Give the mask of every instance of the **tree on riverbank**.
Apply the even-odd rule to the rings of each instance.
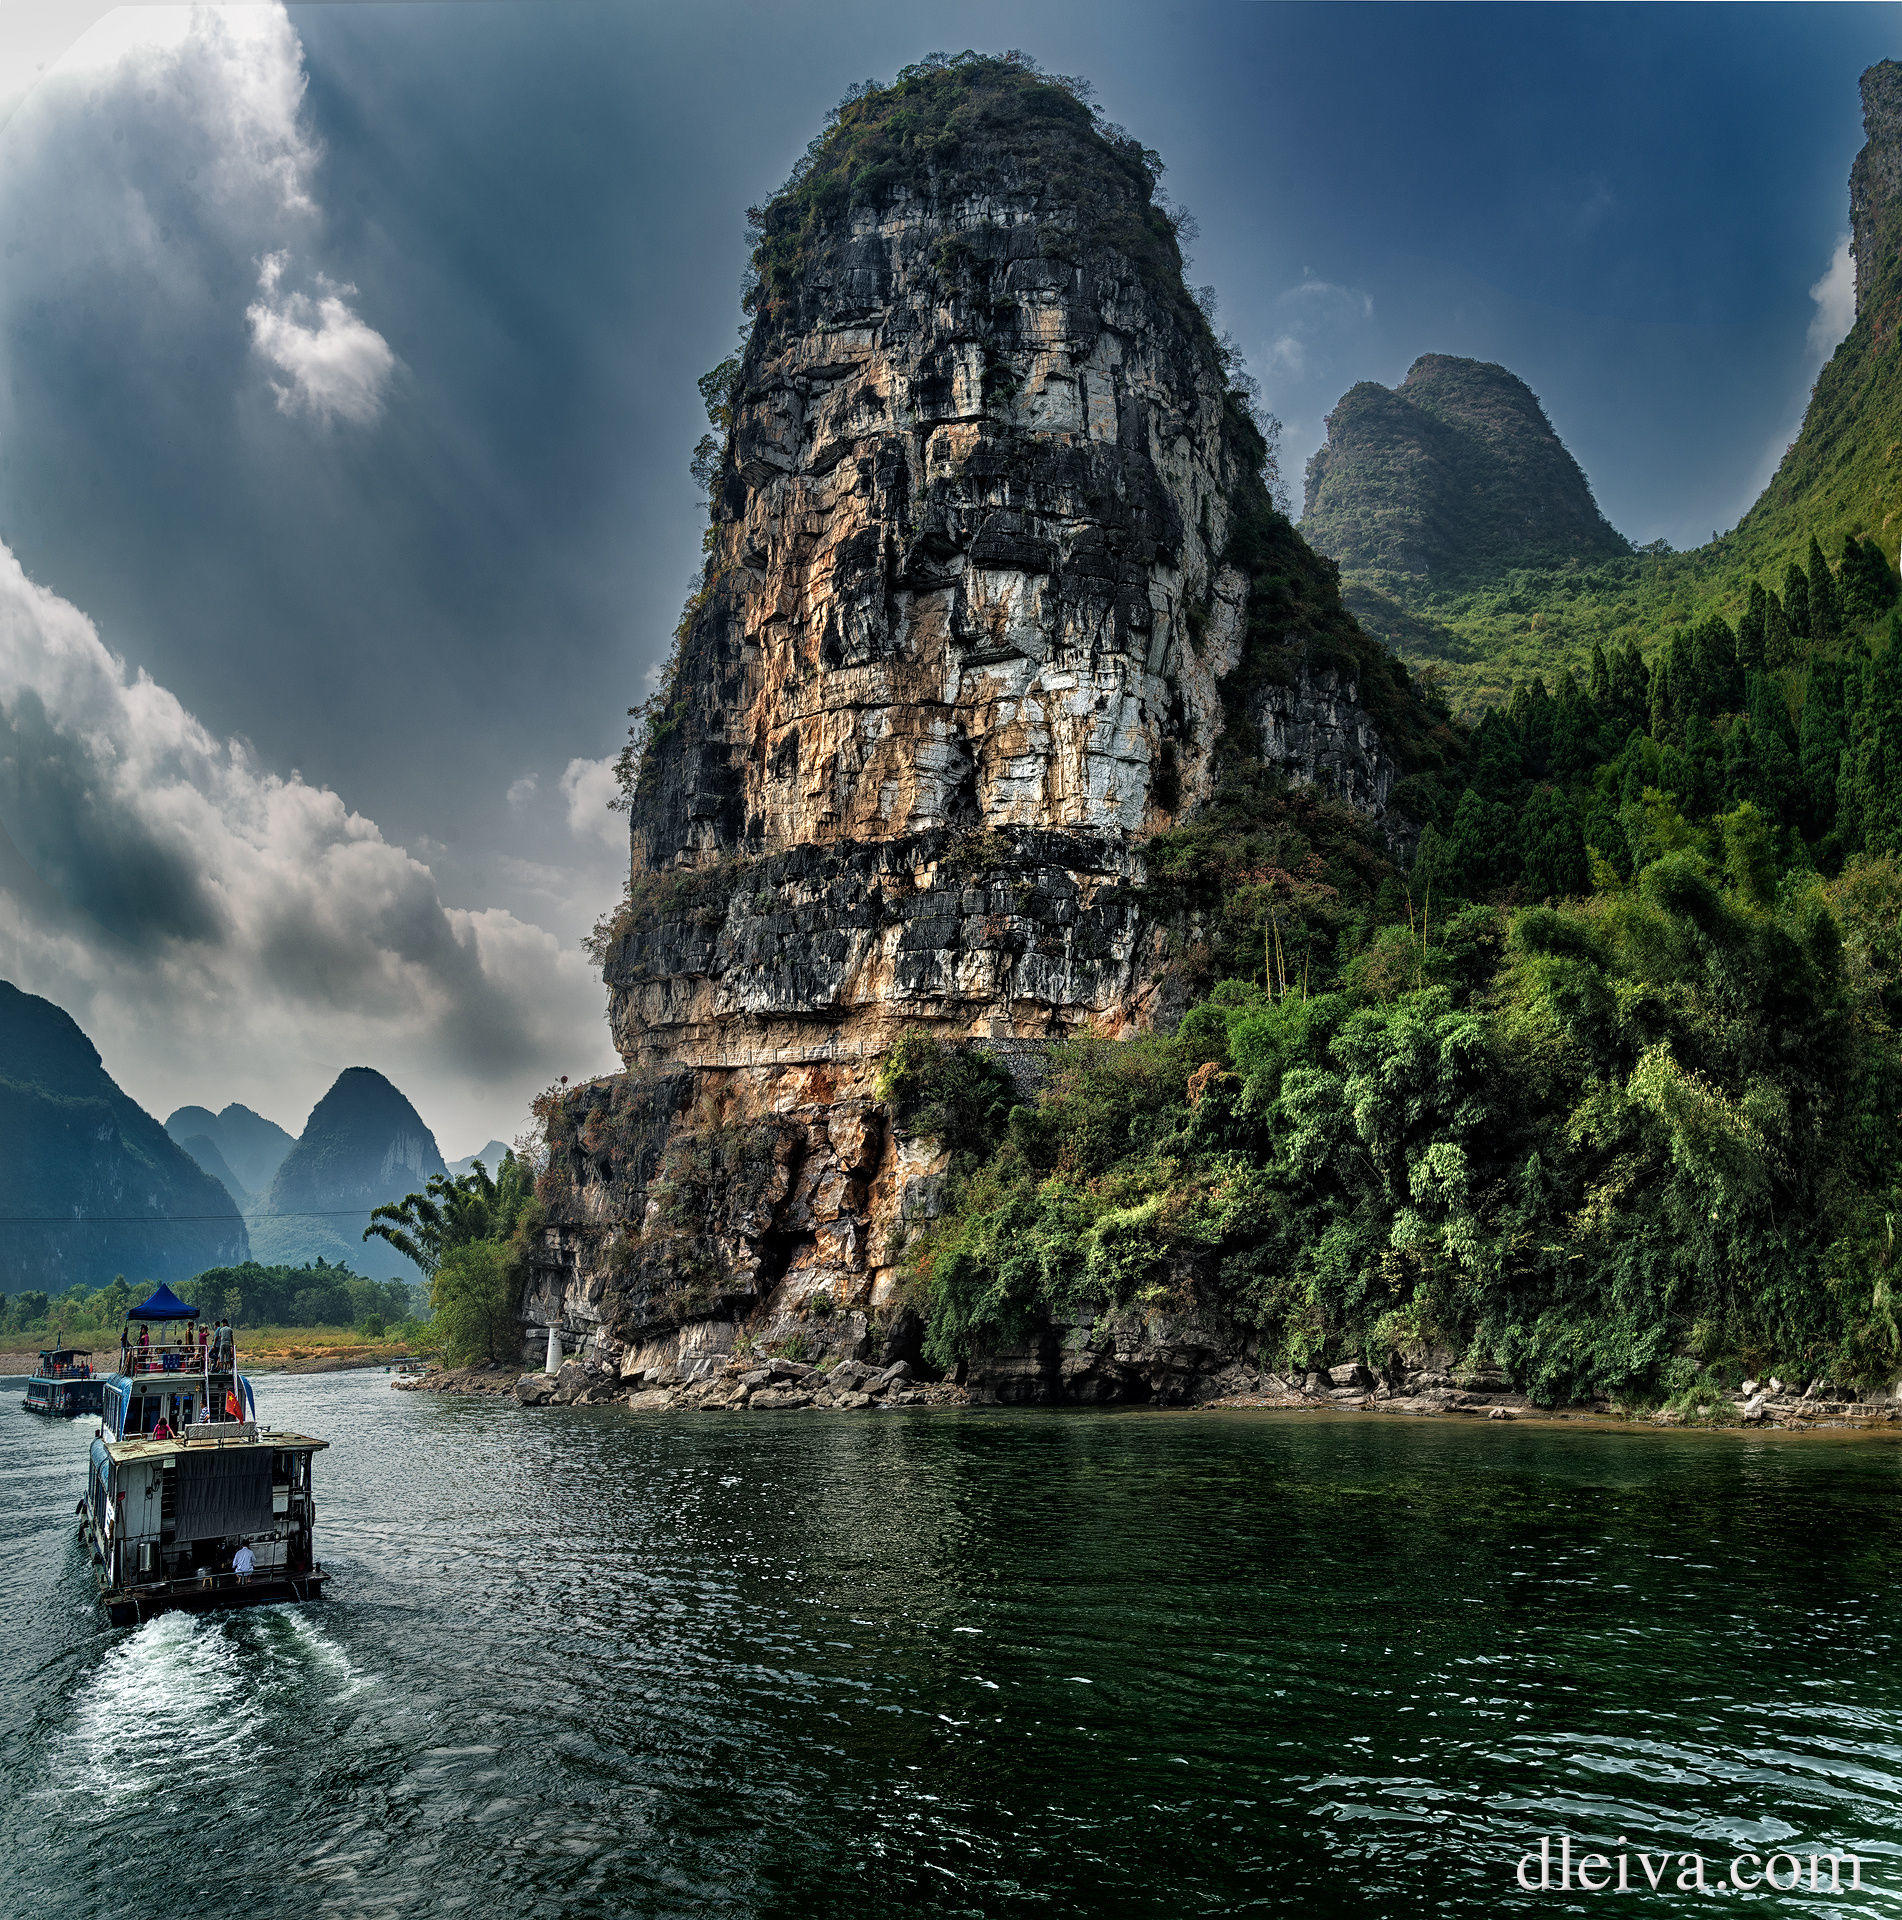
[[[479,1160],[464,1176],[433,1176],[424,1191],[376,1209],[363,1237],[382,1237],[427,1274],[434,1330],[451,1365],[510,1364],[521,1358],[519,1309],[526,1284],[532,1237],[543,1216],[528,1169],[509,1151],[493,1179]]]

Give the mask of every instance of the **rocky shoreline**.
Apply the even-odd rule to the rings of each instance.
[[[1209,1382],[1212,1392],[1161,1404],[1201,1411],[1261,1409],[1353,1412],[1410,1416],[1582,1422],[1651,1427],[1802,1431],[1816,1429],[1902,1429],[1902,1402],[1894,1393],[1857,1395],[1818,1381],[1800,1393],[1779,1381],[1744,1383],[1744,1388],[1691,1407],[1639,1411],[1607,1401],[1542,1408],[1494,1375],[1416,1375],[1391,1383],[1378,1381],[1358,1362],[1293,1378],[1268,1374],[1249,1381]],[[568,1361],[556,1375],[503,1368],[437,1369],[393,1381],[394,1390],[510,1398],[525,1407],[615,1404],[631,1411],[873,1411],[903,1407],[960,1408],[1027,1404],[967,1385],[924,1379],[904,1359],[882,1367],[850,1359],[825,1367],[786,1358],[742,1357],[693,1379],[626,1379],[599,1362]]]

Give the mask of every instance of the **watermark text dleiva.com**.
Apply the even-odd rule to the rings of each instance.
[[[1688,1852],[1575,1850],[1570,1836],[1545,1836],[1519,1859],[1515,1873],[1520,1886],[1529,1891],[1639,1892],[1667,1890],[1694,1893],[1725,1890],[1824,1891],[1861,1890],[1863,1862],[1859,1856],[1843,1851],[1740,1853],[1727,1859]],[[1614,1845],[1621,1850],[1629,1845],[1622,1835]]]

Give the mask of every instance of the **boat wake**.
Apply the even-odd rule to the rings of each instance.
[[[54,1792],[82,1794],[107,1813],[132,1800],[149,1801],[159,1779],[167,1793],[189,1798],[196,1783],[226,1780],[239,1758],[255,1759],[287,1716],[348,1701],[377,1685],[330,1636],[295,1609],[271,1607],[242,1616],[164,1615],[131,1631],[109,1648],[79,1695],[52,1770]]]
[[[128,1800],[150,1797],[156,1772],[174,1787],[221,1776],[259,1734],[262,1708],[241,1650],[219,1625],[187,1614],[168,1614],[138,1627],[110,1648],[78,1700],[56,1775],[59,1785],[84,1794],[109,1812]]]
[[[357,1668],[343,1648],[310,1619],[305,1612],[287,1607],[270,1609],[257,1617],[256,1624],[268,1631],[282,1630],[315,1669],[334,1681],[334,1700],[341,1702],[377,1686],[376,1676]]]

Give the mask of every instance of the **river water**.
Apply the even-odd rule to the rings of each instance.
[[[71,1520],[92,1423],[56,1424],[0,1409],[0,1915],[175,1920],[309,1916],[1448,1914],[1692,1911],[1678,1855],[1702,1852],[1715,1882],[1738,1852],[1855,1850],[1865,1890],[1758,1896],[1759,1911],[1902,1912],[1902,1444],[1274,1414],[1054,1413],[648,1416],[392,1393],[382,1373],[261,1379],[265,1416],[333,1440],[316,1465],[326,1603],[104,1629]],[[1589,1848],[1672,1854],[1663,1893],[1521,1892],[1515,1866],[1543,1834]]]

